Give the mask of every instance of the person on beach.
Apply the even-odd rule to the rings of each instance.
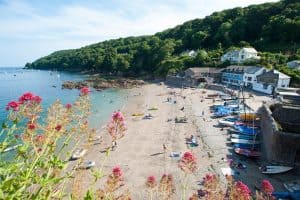
[[[167,148],[165,144],[163,144],[163,152],[166,153]]]

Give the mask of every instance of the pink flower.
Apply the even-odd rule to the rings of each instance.
[[[55,128],[56,131],[60,131],[62,127],[61,125],[57,125]]]
[[[119,166],[115,166],[112,171],[113,176],[116,178],[121,178],[122,176],[122,171],[120,167]]]
[[[27,127],[29,130],[34,130],[36,127],[34,123],[29,123],[28,122]]]
[[[272,185],[268,180],[264,179],[262,182],[262,188],[263,192],[264,192],[269,195],[271,195],[274,191],[274,189]]]
[[[113,120],[115,120],[124,121],[124,117],[122,113],[119,111],[118,112],[114,112],[112,116]]]
[[[204,185],[208,185],[212,183],[216,178],[217,177],[213,174],[206,174],[206,175],[203,179]]]
[[[6,110],[13,109],[14,111],[18,111],[19,107],[19,103],[15,101],[12,101],[8,103],[6,107]]]
[[[24,101],[28,101],[32,100],[34,96],[31,92],[26,92],[28,93],[24,93],[19,99],[19,100],[22,104]]]
[[[44,135],[37,135],[35,138],[36,142],[41,142],[45,139]]]
[[[196,171],[197,167],[197,163],[196,158],[191,152],[185,152],[183,156],[180,160],[179,163],[179,167],[184,171],[189,173],[192,172],[192,173]]]
[[[243,182],[239,181],[235,184],[237,191],[238,191],[240,196],[244,198],[242,199],[250,199],[251,192],[247,185],[246,186]]]
[[[72,104],[68,103],[64,106],[68,109],[71,109],[72,108]]]
[[[80,94],[84,96],[89,94],[90,91],[88,87],[83,87],[82,89],[81,87]]]
[[[146,186],[150,188],[154,188],[155,187],[157,183],[156,182],[156,178],[154,176],[150,176],[147,178],[146,185]]]
[[[39,104],[40,102],[41,104],[42,98],[39,96],[33,96],[32,99],[32,101]]]

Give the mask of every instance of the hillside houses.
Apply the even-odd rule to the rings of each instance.
[[[242,63],[249,60],[257,60],[261,58],[257,55],[257,51],[253,48],[243,48],[239,50],[233,50],[228,52],[221,57],[221,61],[223,62],[228,61],[231,63]]]
[[[288,61],[287,65],[289,68],[294,69],[300,70],[300,60],[294,60],[289,62]]]

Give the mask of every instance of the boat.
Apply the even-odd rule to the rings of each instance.
[[[89,169],[95,166],[95,161],[88,161],[86,164],[86,169]]]
[[[231,138],[243,139],[252,140],[254,136],[246,135],[236,133],[232,133],[234,134],[231,134]]]
[[[159,109],[156,107],[151,107],[153,108],[149,108],[148,111],[155,111]]]
[[[152,119],[154,117],[150,114],[148,114],[144,116],[143,119]]]
[[[261,153],[258,151],[247,149],[240,148],[236,148],[234,149],[235,153],[236,153],[240,155],[244,155],[243,156],[256,158],[261,156]]]
[[[282,199],[295,200],[299,200],[300,198],[300,192],[273,192],[272,194],[272,198],[273,197],[277,199]]]
[[[239,114],[239,118],[243,121],[252,121],[257,119],[258,117],[256,113],[246,113],[244,112]]]
[[[239,148],[248,149],[255,150],[259,149],[260,145],[258,144],[246,144],[238,143],[234,143],[233,146],[233,148]]]
[[[233,118],[226,118],[218,120],[218,123],[223,126],[227,126],[232,127],[235,125],[235,121],[237,121],[237,118],[231,117]]]
[[[12,146],[5,149],[4,149],[2,153],[8,152],[16,149],[20,146],[22,146],[22,144],[19,144]]]
[[[134,117],[139,116],[143,116],[145,114],[143,113],[133,113],[132,116],[136,116]]]
[[[243,134],[252,135],[258,134],[260,130],[256,127],[251,127],[243,125],[234,125],[234,129],[235,129],[239,132]]]
[[[254,140],[241,139],[235,138],[231,138],[231,142],[233,143],[246,144],[260,144],[260,141]]]
[[[284,183],[283,182],[284,187],[290,192],[300,192],[300,179],[298,180],[289,181]]]
[[[185,117],[176,117],[175,119],[175,123],[187,123],[187,118]]]
[[[261,172],[264,174],[277,174],[287,172],[293,169],[293,167],[287,166],[275,165],[271,165],[269,166],[264,166],[260,168]]]
[[[170,157],[181,157],[182,153],[183,152],[171,152],[170,155]]]
[[[76,160],[84,156],[87,152],[87,150],[82,148],[80,149],[76,149],[72,155],[71,158],[71,160]]]

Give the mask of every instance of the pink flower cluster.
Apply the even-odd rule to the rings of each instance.
[[[242,199],[248,199],[246,200],[250,199],[251,195],[251,191],[248,187],[247,185],[240,181],[238,181],[235,183],[235,187],[239,195]]]
[[[7,104],[6,109],[7,110],[13,109],[11,110],[15,111],[18,111],[20,106],[21,105],[26,103],[31,104],[40,104],[42,100],[41,97],[37,96],[30,92],[27,92],[23,94],[19,99],[19,101],[12,101]]]
[[[90,89],[87,87],[83,87],[82,89],[81,87],[80,94],[80,95],[85,96],[89,94],[90,93]]]
[[[119,166],[115,166],[112,171],[112,173],[115,179],[116,178],[121,179],[123,175],[121,168]]]
[[[207,175],[203,178],[203,182],[205,186],[209,186],[210,185],[216,180],[216,176],[213,174],[205,174]]]
[[[182,158],[180,159],[179,164],[179,168],[185,172],[190,173],[194,173],[197,169],[197,160],[195,156],[190,152],[185,152]]]
[[[119,138],[123,137],[125,133],[126,129],[125,119],[122,113],[118,111],[113,113],[112,118],[107,127],[107,129],[113,140],[114,141],[115,141]]]
[[[146,186],[150,188],[154,188],[157,184],[156,179],[154,176],[150,176],[147,178],[146,185]]]
[[[267,194],[267,195],[271,195],[274,191],[274,189],[272,185],[268,180],[264,179],[262,182],[262,188],[263,192]]]

